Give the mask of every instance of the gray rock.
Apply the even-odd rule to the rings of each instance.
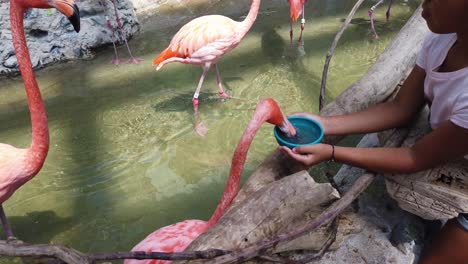
[[[9,56],[11,57],[7,58],[3,64],[4,67],[11,69],[17,68],[18,66],[18,64],[15,56]]]
[[[79,34],[74,31],[67,18],[55,10],[29,10],[25,15],[25,19],[24,26],[32,61],[33,67],[37,68],[55,62],[83,58],[88,58],[92,56],[92,50],[98,47],[111,44],[112,38],[112,32],[108,29],[105,15],[109,16],[116,32],[119,30],[115,19],[113,6],[110,0],[83,0],[76,3],[79,5],[81,18],[81,30]],[[9,14],[9,3],[4,1],[0,1],[0,75],[16,73],[19,71],[15,56],[11,56],[14,52],[11,37]],[[118,0],[117,4],[119,15],[121,19],[126,37],[130,38],[140,31],[140,25],[136,16],[132,2],[128,0]],[[124,40],[121,35],[118,33],[119,42]],[[107,8],[104,6],[103,1],[106,1]]]

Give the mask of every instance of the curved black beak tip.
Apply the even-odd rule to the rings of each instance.
[[[80,13],[77,5],[76,4],[72,4],[74,5],[72,6],[74,11],[72,15],[69,17],[68,18],[71,24],[73,25],[74,29],[77,33],[80,31]]]

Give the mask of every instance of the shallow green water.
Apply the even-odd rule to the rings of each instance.
[[[94,60],[61,64],[36,72],[48,111],[51,143],[49,155],[41,173],[20,189],[4,206],[15,233],[20,239],[33,243],[55,243],[66,244],[86,252],[127,250],[155,229],[185,219],[208,219],[220,198],[229,170],[232,153],[259,99],[266,97],[274,97],[286,113],[301,111],[317,112],[320,80],[325,55],[337,30],[355,1],[310,1],[307,7],[308,21],[305,33],[305,55],[299,58],[296,52],[289,52],[289,25],[286,5],[273,9],[263,10],[252,30],[238,47],[220,61],[219,68],[228,93],[246,100],[230,100],[223,102],[217,98],[217,88],[214,74],[210,73],[200,95],[200,118],[209,129],[206,137],[202,138],[193,131],[194,121],[191,98],[201,73],[200,67],[172,63],[156,73],[151,66],[152,60],[168,43],[180,26],[158,30],[148,30],[130,42],[135,54],[145,60],[139,65],[124,65],[116,66],[108,64],[113,55],[111,47],[101,51]],[[404,4],[399,2],[393,9],[391,21],[385,24],[385,6],[376,12],[377,29],[381,36],[377,42],[371,38],[367,14],[369,3],[358,13],[342,39],[331,64],[328,83],[329,99],[334,97],[356,80],[368,69],[416,8],[417,3]],[[0,141],[20,147],[27,147],[30,142],[29,114],[21,78],[1,79],[0,98]],[[264,125],[250,148],[245,174],[249,173],[277,146],[270,125]],[[121,55],[125,55],[125,48],[120,48]],[[230,0],[218,5],[228,5]]]

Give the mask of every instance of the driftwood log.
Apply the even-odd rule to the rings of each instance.
[[[339,198],[338,192],[328,183],[318,184],[313,179],[306,171],[301,171],[290,176],[279,180],[267,185],[250,196],[243,202],[231,207],[228,213],[224,214],[217,224],[203,234],[193,242],[187,250],[203,250],[211,248],[234,249],[242,248],[249,246],[262,239],[276,235],[279,230],[286,230],[296,218],[300,218],[307,212],[315,211],[315,216],[321,212],[321,205],[328,204]]]
[[[468,212],[468,188],[466,184],[468,181],[468,161],[464,159],[447,163],[434,168],[411,174],[389,174],[385,175],[387,190],[391,197],[396,200],[401,208],[428,220],[441,219],[449,219],[458,216],[458,214]],[[404,146],[411,146],[430,131],[428,116],[429,112],[426,107],[414,123],[409,132],[408,136],[402,144]]]

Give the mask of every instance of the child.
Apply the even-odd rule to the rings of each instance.
[[[405,125],[409,123],[427,102],[430,107],[430,124],[433,130],[410,147],[390,148],[355,148],[332,146],[325,144],[319,144],[291,149],[281,146],[281,150],[292,158],[309,166],[331,159],[372,171],[386,173],[410,173],[428,169],[447,162],[468,157],[468,124],[468,0],[424,0],[422,15],[432,33],[427,37],[419,54],[415,66],[394,100],[380,104],[363,111],[342,116],[322,117],[306,113],[295,114],[313,118],[322,124],[326,135],[339,135],[376,132]],[[461,215],[456,219],[449,220],[423,256],[420,263],[468,263],[468,220]]]

